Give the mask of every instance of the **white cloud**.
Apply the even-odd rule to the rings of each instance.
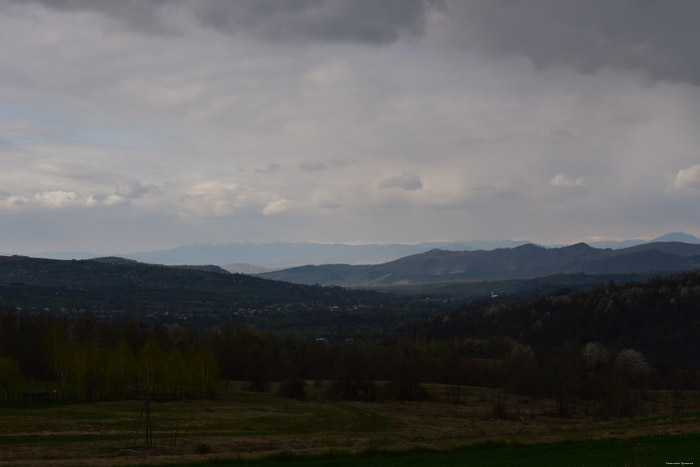
[[[558,187],[580,187],[585,185],[585,181],[583,177],[579,177],[575,179],[568,178],[564,173],[560,173],[550,180],[549,183],[551,186]]]
[[[40,206],[52,208],[60,208],[80,205],[84,203],[79,194],[73,191],[54,190],[41,193],[37,193],[32,199],[33,202]]]
[[[233,215],[241,205],[241,200],[238,193],[240,184],[221,181],[208,180],[195,185],[185,192],[182,202],[183,206],[190,215],[199,216],[213,216],[220,217]]]
[[[74,191],[56,190],[51,190],[28,195],[13,195],[7,196],[0,202],[0,206],[7,208],[18,209],[23,209],[37,207],[42,208],[57,209],[85,205],[86,199]]]
[[[278,214],[288,210],[291,206],[292,202],[286,199],[281,199],[267,203],[262,212],[266,216]]]
[[[687,168],[679,170],[676,174],[673,183],[673,187],[677,189],[684,189],[690,187],[700,187],[700,164],[696,164]]]
[[[120,206],[124,205],[129,204],[129,200],[126,198],[117,194],[110,194],[104,199],[103,204],[107,206]]]
[[[58,190],[50,190],[28,195],[10,195],[0,200],[0,207],[16,210],[55,209],[80,208],[98,208],[101,206],[113,207],[114,206],[121,206],[130,204],[130,200],[127,198],[118,194],[110,194],[106,195],[94,194],[85,195],[74,191]]]
[[[0,200],[0,206],[7,208],[20,208],[25,206],[29,200],[27,197],[17,196],[6,196],[4,199]]]

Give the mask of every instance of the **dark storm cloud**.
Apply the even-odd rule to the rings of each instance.
[[[64,10],[83,10],[99,12],[123,22],[134,29],[155,32],[170,31],[159,14],[161,9],[166,6],[179,7],[194,15],[200,24],[228,35],[243,33],[265,40],[299,43],[318,42],[338,43],[343,42],[374,44],[388,44],[405,35],[419,35],[424,32],[428,13],[432,8],[443,8],[443,0],[199,0],[193,1],[167,0],[34,0],[50,8]]]
[[[456,1],[448,3],[450,25],[449,34],[464,48],[474,50],[488,56],[522,56],[530,58],[537,67],[564,66],[582,72],[594,72],[604,69],[621,69],[637,71],[648,79],[659,81],[686,82],[700,85],[700,30],[697,26],[700,15],[700,2],[693,0],[677,0],[670,2],[646,0],[597,0],[577,1],[543,0],[513,1],[508,0],[471,0],[466,2]]]
[[[259,38],[270,40],[300,42],[348,42],[382,44],[394,42],[402,35],[417,35],[424,32],[428,10],[442,5],[438,0],[246,0],[232,2],[216,0],[203,0],[193,5],[194,12],[202,23],[221,32],[232,34],[242,31]]]
[[[179,4],[181,0],[119,0],[115,1],[103,0],[12,0],[16,3],[21,4],[37,3],[52,9],[64,11],[89,11],[101,13],[122,23],[135,30],[153,33],[171,33],[176,31],[164,22],[159,16],[159,12],[162,6]]]
[[[50,9],[98,12],[135,30],[153,33],[171,33],[183,26],[167,14],[176,10],[197,24],[227,35],[243,34],[267,41],[302,44],[309,43],[355,43],[379,45],[392,43],[402,37],[422,35],[426,31],[428,14],[436,10],[447,11],[446,21],[434,25],[458,43],[462,52],[477,51],[486,56],[525,56],[539,67],[564,66],[583,72],[594,72],[604,69],[634,70],[649,80],[700,83],[700,28],[696,27],[700,12],[700,2],[695,0],[654,1],[650,0],[591,0],[587,1],[537,0],[285,0],[61,0],[13,0],[17,4],[40,3]]]

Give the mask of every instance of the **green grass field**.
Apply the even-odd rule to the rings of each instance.
[[[423,402],[330,402],[312,398],[307,401],[287,400],[270,393],[245,392],[236,387],[225,390],[217,400],[152,402],[152,421],[155,449],[144,449],[143,424],[138,425],[143,401],[76,403],[52,401],[3,403],[0,407],[0,465],[136,465],[140,464],[280,466],[285,465],[376,466],[409,465],[664,465],[668,462],[700,462],[700,393],[684,393],[680,404],[668,393],[652,393],[646,403],[643,416],[635,419],[601,420],[595,417],[593,403],[578,401],[570,418],[551,416],[553,400],[526,401],[510,396],[506,418],[494,418],[490,390],[483,388],[463,388],[463,404],[448,404],[442,396],[444,387],[429,387],[434,399]]]
[[[570,466],[624,466],[679,465],[674,463],[697,464],[700,460],[700,435],[661,435],[623,440],[612,439],[576,442],[564,442],[529,445],[498,443],[479,444],[456,450],[442,451],[415,449],[402,452],[372,451],[355,454],[336,452],[315,456],[285,454],[252,460],[228,459],[173,465],[204,466],[229,465],[243,467],[281,467],[293,465],[341,467],[360,466],[374,467],[413,466],[419,467],[442,466],[462,466],[469,465],[489,467],[512,465],[525,467]]]

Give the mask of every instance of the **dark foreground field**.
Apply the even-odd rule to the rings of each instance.
[[[513,443],[485,443],[448,451],[414,449],[402,452],[370,451],[354,454],[334,452],[322,455],[308,456],[284,454],[252,460],[231,459],[172,465],[206,466],[225,465],[259,467],[280,467],[292,465],[344,467],[349,466],[387,467],[416,466],[420,467],[441,466],[464,466],[468,465],[490,467],[510,465],[523,466],[611,466],[674,465],[693,464],[693,460],[700,458],[700,443],[697,435],[660,435],[658,436],[574,442],[564,442],[528,445]]]
[[[155,448],[143,449],[143,421],[136,437],[143,402],[135,401],[83,403],[61,403],[50,401],[5,403],[0,409],[0,463],[11,465],[103,465],[158,464],[237,465],[273,466],[284,465],[378,465],[664,465],[668,462],[692,462],[700,466],[700,398],[698,392],[647,392],[641,418],[602,420],[597,417],[595,403],[578,402],[571,417],[554,416],[556,404],[550,400],[528,400],[507,396],[505,412],[494,413],[495,392],[482,388],[462,388],[462,404],[447,404],[443,386],[431,386],[432,400],[421,402],[332,402],[313,400],[313,390],[322,391],[323,387],[314,387],[309,401],[288,400],[269,393],[251,393],[233,387],[223,392],[218,400],[181,401],[152,403],[152,420]]]

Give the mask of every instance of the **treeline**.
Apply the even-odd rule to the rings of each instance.
[[[82,313],[72,320],[59,320],[47,313],[25,316],[0,309],[0,398],[61,398],[91,400],[148,398],[161,399],[213,397],[219,380],[219,370],[215,356],[205,343],[186,338],[184,329],[176,325],[152,329],[143,328],[133,321],[110,326],[100,322],[90,313]],[[52,383],[46,391],[24,391],[28,387],[37,387],[30,382]]]
[[[223,380],[243,381],[249,390],[266,391],[276,388],[282,396],[305,399],[313,384],[323,389],[321,397],[333,400],[379,401],[388,399],[413,400],[431,397],[425,389],[426,382],[451,386],[448,396],[451,402],[460,403],[462,386],[478,386],[498,389],[500,394],[519,394],[529,399],[550,398],[557,404],[548,410],[564,416],[571,414],[573,402],[580,398],[597,401],[600,416],[630,416],[638,414],[646,388],[698,389],[697,371],[687,367],[651,367],[642,353],[630,348],[617,349],[598,342],[583,343],[574,340],[545,353],[537,353],[532,347],[507,337],[474,338],[469,336],[447,340],[427,340],[424,336],[413,338],[386,337],[357,341],[275,339],[270,332],[260,332],[232,323],[222,323],[202,333],[176,324],[145,328],[133,320],[114,325],[103,324],[88,312],[68,321],[61,321],[48,314],[22,315],[8,311],[0,311],[0,398],[10,399],[48,397],[93,400],[149,398],[155,400],[214,397]],[[507,416],[506,396],[493,402],[495,416]],[[26,387],[36,387],[38,381],[48,392],[28,392]]]
[[[493,336],[512,339],[529,346],[539,355],[551,354],[570,341],[589,342],[601,342],[614,349],[633,348],[643,353],[653,366],[663,367],[683,365],[696,368],[700,363],[700,314],[700,271],[655,278],[645,282],[633,282],[621,285],[610,282],[583,292],[562,291],[532,300],[509,302],[498,299],[482,303],[473,302],[445,314],[415,319],[397,326],[394,331],[405,337],[424,337],[429,340],[446,341],[467,336],[486,340]]]
[[[537,354],[531,347],[509,338],[476,339],[465,337],[448,341],[427,341],[421,338],[368,342],[338,343],[318,342],[283,346],[286,372],[277,374],[275,378],[283,381],[280,392],[291,397],[305,398],[304,381],[332,380],[324,395],[329,398],[370,401],[386,399],[413,400],[431,397],[425,389],[427,383],[447,385],[449,402],[460,403],[462,386],[486,387],[494,389],[503,396],[493,401],[495,416],[507,416],[507,394],[516,394],[527,400],[546,399],[554,401],[554,405],[546,409],[550,414],[570,416],[575,402],[582,399],[594,402],[600,417],[625,417],[639,414],[648,389],[684,390],[700,388],[698,373],[693,367],[684,366],[652,368],[642,353],[632,348],[615,349],[598,342],[581,343],[575,339],[547,353]]]
[[[65,319],[46,313],[32,314],[0,309],[0,398],[21,398],[30,387],[50,388],[50,397],[89,399],[153,398],[158,399],[214,397],[221,381],[244,381],[248,389],[262,391],[278,388],[282,395],[303,399],[310,393],[308,384],[316,384],[326,398],[372,401],[384,399],[418,399],[426,397],[425,383],[449,384],[453,401],[459,403],[461,386],[482,386],[533,398],[548,397],[557,401],[556,412],[566,416],[577,397],[597,401],[601,416],[635,415],[645,388],[670,389],[698,389],[698,336],[700,329],[700,273],[690,273],[621,286],[609,283],[585,292],[565,293],[520,303],[481,302],[464,306],[450,313],[438,312],[427,318],[415,317],[391,327],[371,330],[362,338],[303,339],[282,338],[228,321],[203,330],[172,323],[146,328],[133,319],[118,323],[104,323],[88,312]]]

